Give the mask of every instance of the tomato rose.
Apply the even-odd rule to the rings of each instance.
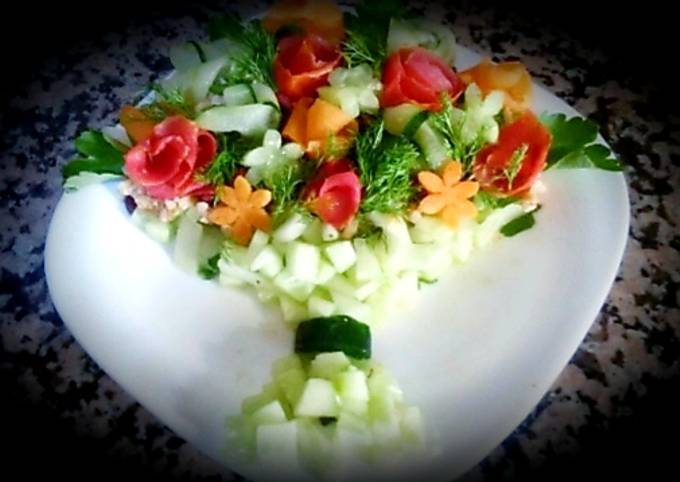
[[[327,84],[328,75],[341,61],[340,51],[317,35],[311,34],[297,35],[284,38],[278,44],[277,55],[274,62],[274,75],[282,102],[289,106],[302,97],[315,97],[317,88]]]
[[[125,156],[125,171],[131,180],[144,188],[150,196],[160,199],[170,199],[192,194],[201,196],[210,194],[212,190],[209,186],[194,179],[196,173],[210,163],[216,155],[217,141],[211,133],[200,129],[192,121],[180,116],[172,116],[154,127],[150,136],[130,149]]]
[[[312,210],[318,214],[321,219],[339,229],[345,227],[352,219],[358,210],[361,198],[361,183],[351,164],[345,160],[325,162],[305,189],[305,197],[311,199],[310,206]]]
[[[440,94],[446,91],[454,101],[463,91],[465,86],[450,66],[434,54],[422,48],[406,48],[397,51],[389,57],[383,70],[382,81],[384,88],[381,98],[381,107],[388,107],[406,103],[417,103],[430,110],[437,110],[441,109],[440,100]]]
[[[524,193],[529,189],[545,166],[547,156],[551,142],[551,136],[547,129],[536,117],[532,112],[528,111],[513,122],[504,126],[500,131],[497,143],[483,148],[476,156],[474,168],[475,177],[485,189],[508,195],[515,195]]]

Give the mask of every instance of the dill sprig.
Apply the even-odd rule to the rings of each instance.
[[[147,105],[142,106],[141,109],[147,118],[157,121],[161,121],[169,116],[178,114],[193,120],[195,116],[195,110],[179,89],[166,89],[159,83],[152,83],[150,89],[155,95],[153,102]]]
[[[422,165],[419,151],[413,143],[404,137],[395,137],[385,132],[383,121],[371,123],[356,139],[356,157],[360,172],[360,177],[365,193],[361,208],[363,212],[404,212],[417,192],[413,182],[413,173]]]
[[[342,53],[346,63],[350,68],[359,64],[368,64],[375,70],[379,70],[387,54],[386,49],[387,37],[391,18],[402,17],[405,11],[404,7],[399,0],[387,0],[370,3],[366,0],[362,0],[355,8],[355,14],[346,14],[347,36],[342,46]]]
[[[220,17],[214,18],[210,23],[208,29],[211,40],[226,38],[240,48],[241,52],[233,57],[231,63],[221,71],[211,88],[211,92],[221,94],[224,88],[231,85],[256,82],[265,83],[275,89],[275,83],[273,77],[273,64],[276,51],[274,36],[266,31],[259,20],[254,20],[247,22],[243,21],[237,13],[228,13]]]
[[[479,151],[485,144],[485,133],[484,129],[480,129],[473,140],[465,142],[463,130],[467,113],[463,110],[454,108],[453,104],[450,98],[446,93],[442,93],[441,98],[442,108],[440,112],[435,113],[430,117],[432,125],[442,136],[445,142],[451,158],[461,162],[466,173],[471,171],[474,158]]]
[[[294,212],[307,213],[299,199],[299,194],[302,187],[311,174],[310,162],[304,165],[298,162],[285,163],[263,179],[263,183],[272,193],[273,206],[272,215],[276,226],[284,219],[290,216]]]
[[[251,142],[235,133],[224,133],[218,134],[219,148],[218,153],[215,158],[202,173],[197,176],[202,181],[215,186],[229,184],[236,174],[239,168],[239,164],[243,157],[253,146]]]

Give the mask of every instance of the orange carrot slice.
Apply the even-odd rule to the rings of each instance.
[[[309,108],[313,102],[313,99],[304,97],[300,99],[294,106],[292,113],[282,132],[283,136],[303,146],[307,145],[307,120]]]
[[[125,129],[129,137],[137,144],[150,136],[156,123],[150,119],[139,109],[130,105],[124,105],[121,109],[119,117],[120,123]]]
[[[317,99],[311,106],[307,114],[307,139],[323,141],[328,138],[331,134],[337,134],[344,128],[353,121],[352,117],[348,116],[343,110],[333,104],[321,99]]]

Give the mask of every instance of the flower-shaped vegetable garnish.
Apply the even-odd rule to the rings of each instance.
[[[454,101],[464,90],[464,84],[450,66],[445,63],[441,58],[422,48],[406,48],[397,51],[389,57],[383,71],[382,82],[384,86],[381,98],[381,107],[388,107],[406,103],[417,103],[430,110],[436,111],[441,109],[440,94],[445,91]]]
[[[528,191],[546,165],[546,161],[551,142],[551,136],[548,130],[531,111],[527,111],[514,121],[503,126],[500,131],[497,143],[487,146],[479,151],[475,159],[474,168],[475,177],[484,189],[493,192],[506,195],[520,195]]]
[[[323,157],[329,159],[338,159],[344,157],[350,146],[357,129],[357,122],[349,116],[340,108],[322,99],[313,100],[306,97],[299,100],[295,105],[288,121],[282,132],[283,136],[303,146],[310,157],[318,158]]]
[[[195,175],[212,161],[216,154],[217,142],[212,134],[198,128],[195,123],[181,116],[174,116],[168,118],[153,128],[150,136],[130,149],[125,155],[125,170],[129,178],[135,183],[143,187],[149,196],[159,199],[170,199],[190,195],[202,197],[212,195],[212,187],[195,180]]]
[[[218,206],[210,210],[208,214],[208,220],[212,223],[222,227],[229,232],[232,238],[238,243],[245,246],[249,244],[255,229],[263,231],[269,231],[271,227],[271,218],[264,208],[272,201],[271,191],[264,189],[259,189],[254,191],[246,178],[240,175],[234,181],[233,187],[227,186],[217,187],[216,194],[220,202]]]
[[[443,167],[441,176],[429,171],[422,171],[418,173],[418,180],[428,194],[420,202],[418,209],[421,213],[429,215],[437,215],[448,225],[454,229],[462,219],[474,218],[477,214],[477,210],[473,202],[468,200],[478,192],[479,184],[473,181],[461,181],[463,172],[461,163],[452,160]]]
[[[530,75],[525,66],[517,61],[496,64],[485,58],[481,63],[460,73],[460,78],[467,84],[476,83],[484,95],[496,90],[500,90],[506,94],[504,104],[507,114],[512,115],[526,111],[530,107],[532,96],[532,85]]]
[[[278,89],[279,97],[283,104],[289,106],[302,97],[310,97],[315,96],[317,88],[327,84],[329,74],[342,61],[339,49],[314,34],[287,36],[279,42],[276,57],[274,63],[274,75]]]
[[[335,45],[339,44],[344,36],[343,12],[333,0],[281,0],[270,7],[262,21],[264,28],[271,33],[276,33],[282,28],[293,26],[301,29],[305,32],[315,34]]]
[[[314,212],[324,221],[339,229],[343,228],[348,225],[358,210],[361,199],[361,182],[348,161],[343,159],[324,163],[316,174],[310,181],[303,192],[303,196],[309,200],[309,208]]]

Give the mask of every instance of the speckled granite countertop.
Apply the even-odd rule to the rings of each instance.
[[[10,393],[28,404],[41,406],[116,460],[135,460],[168,478],[181,476],[182,480],[219,480],[220,468],[172,433],[132,399],[94,363],[66,329],[50,301],[43,273],[43,252],[48,222],[61,193],[59,168],[72,153],[71,139],[86,126],[103,126],[113,122],[118,106],[170,65],[158,52],[164,52],[172,40],[195,37],[202,28],[203,11],[197,7],[195,16],[140,25],[130,24],[126,35],[105,35],[95,43],[81,45],[45,66],[36,79],[15,97],[4,117],[8,124],[0,138],[0,221],[1,293],[0,343],[3,351],[0,370],[17,384]],[[679,172],[680,147],[671,143],[672,133],[678,130],[680,118],[650,110],[647,89],[626,79],[608,80],[606,58],[591,50],[539,28],[530,18],[522,24],[470,6],[448,16],[461,43],[497,55],[497,59],[520,58],[544,85],[601,125],[605,136],[625,163],[632,209],[630,237],[619,274],[603,309],[572,359],[535,410],[509,438],[464,478],[469,481],[496,479],[504,475],[526,473],[549,458],[577,451],[584,437],[631,413],[636,402],[653,386],[679,373],[680,331],[678,301],[680,236],[676,229],[680,219]]]

